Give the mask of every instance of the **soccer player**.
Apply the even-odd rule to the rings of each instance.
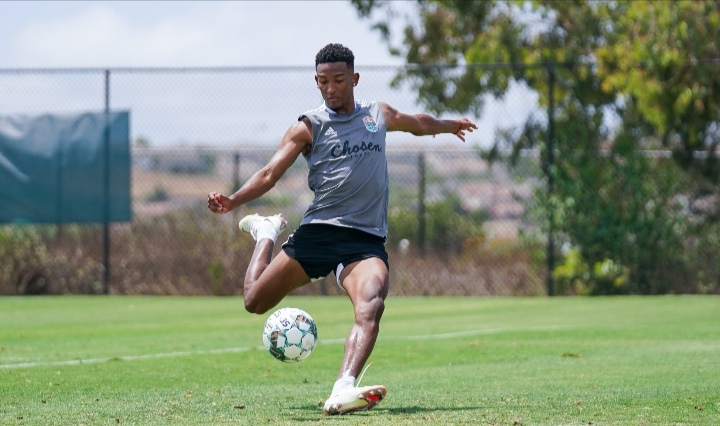
[[[244,281],[244,300],[246,311],[262,315],[273,308],[291,291],[334,272],[338,284],[348,295],[354,307],[355,322],[346,340],[338,378],[322,410],[328,416],[373,408],[387,395],[385,385],[357,387],[356,380],[374,348],[389,286],[389,265],[386,250],[389,182],[385,152],[387,131],[403,131],[417,135],[454,134],[464,142],[466,132],[472,132],[477,126],[467,119],[444,120],[425,114],[406,115],[383,102],[355,101],[354,90],[361,76],[354,72],[354,53],[341,44],[328,44],[317,53],[315,82],[324,100],[323,104],[302,114],[286,131],[274,156],[236,192],[229,196],[214,192],[208,194],[208,208],[215,213],[226,213],[267,193],[302,153],[309,165],[308,183],[315,195],[298,228],[290,235],[277,256],[272,257],[275,242],[287,223],[281,214],[266,217],[255,214],[244,217],[239,224],[242,230],[251,234],[256,244]]]

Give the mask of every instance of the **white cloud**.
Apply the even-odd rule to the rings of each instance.
[[[231,2],[68,2],[65,8],[53,4],[58,12],[53,14],[35,14],[32,9],[46,7],[47,3],[15,2],[10,19],[23,19],[14,23],[15,32],[4,33],[5,59],[0,59],[0,67],[67,67],[240,66],[311,65],[318,49],[328,42],[342,42],[355,51],[358,62],[370,65],[400,64],[401,60],[391,57],[378,35],[369,29],[370,23],[359,19],[348,1]]]

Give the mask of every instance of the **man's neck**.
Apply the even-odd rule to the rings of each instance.
[[[355,110],[356,106],[354,99],[352,101],[347,104],[342,106],[337,110],[333,110],[326,105],[325,103],[325,107],[326,111],[332,114],[341,115],[349,115]]]

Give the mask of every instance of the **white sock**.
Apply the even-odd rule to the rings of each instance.
[[[275,242],[278,236],[278,232],[275,226],[267,220],[264,220],[254,225],[254,235],[255,241],[259,242],[262,239],[266,239],[268,238]]]
[[[354,387],[355,383],[355,377],[351,376],[344,376],[336,381],[333,387],[332,394],[333,395],[344,389]]]

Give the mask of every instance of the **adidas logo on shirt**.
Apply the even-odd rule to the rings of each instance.
[[[337,136],[337,132],[331,127],[330,126],[324,134],[326,136]]]

